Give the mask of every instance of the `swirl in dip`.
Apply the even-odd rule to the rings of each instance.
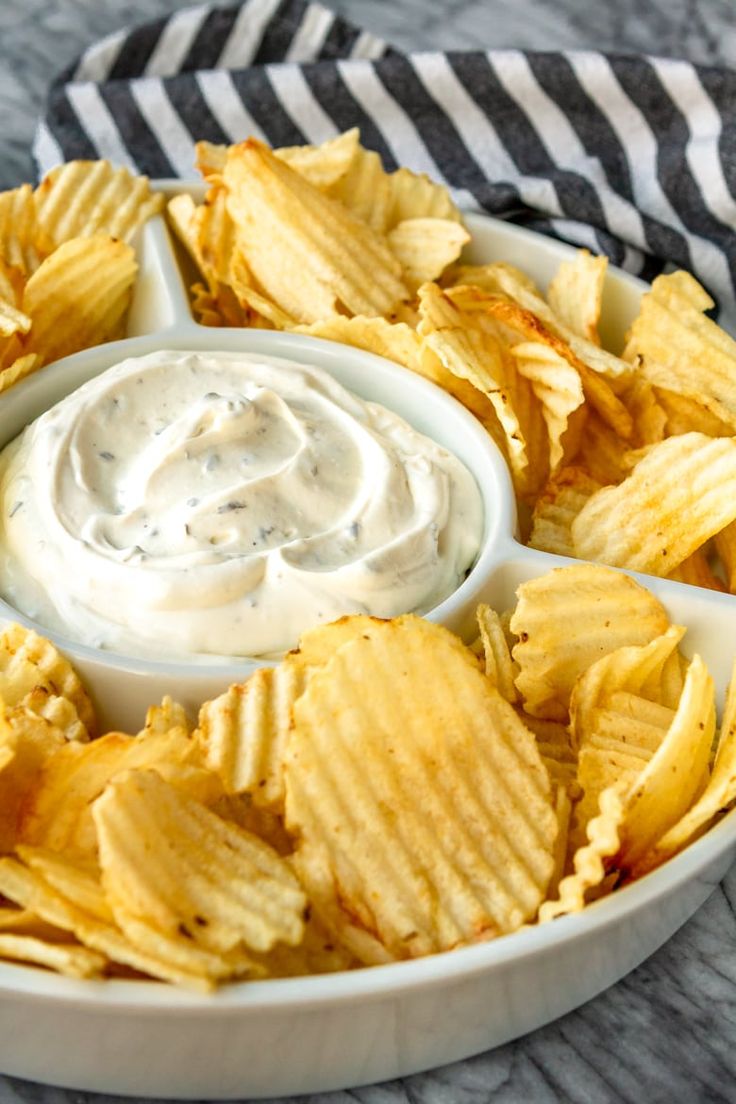
[[[163,351],[122,362],[92,380],[41,416],[0,455],[0,575],[5,600],[31,618],[80,642],[129,654],[249,656],[275,654],[293,647],[303,629],[354,611],[385,617],[433,608],[457,588],[478,553],[483,525],[481,498],[473,478],[459,460],[380,405],[360,400],[324,372],[281,359],[240,354]]]

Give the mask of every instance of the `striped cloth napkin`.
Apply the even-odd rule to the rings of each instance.
[[[556,52],[505,51],[401,54],[371,34],[353,27],[320,5],[299,0],[249,0],[235,7],[199,6],[110,36],[88,49],[51,87],[46,114],[38,127],[33,149],[40,174],[64,159],[104,157],[155,177],[194,178],[193,142],[199,138],[226,144],[253,134],[276,146],[320,142],[359,125],[364,144],[380,152],[388,169],[403,164],[447,183],[459,205],[509,219],[609,256],[612,262],[649,280],[668,264],[690,269],[720,303],[720,321],[736,331],[736,72],[677,60],[576,51]]]

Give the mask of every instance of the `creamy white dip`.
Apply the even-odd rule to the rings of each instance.
[[[45,413],[0,455],[0,578],[4,598],[23,613],[79,642],[130,654],[252,656],[278,653],[295,646],[302,629],[359,611],[383,617],[433,608],[457,588],[477,555],[484,523],[480,495],[472,476],[458,459],[380,405],[360,400],[322,371],[280,359],[241,354],[162,352],[124,361],[95,378]]]

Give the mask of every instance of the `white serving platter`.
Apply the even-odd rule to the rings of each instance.
[[[725,873],[736,852],[736,810],[682,854],[638,882],[571,916],[486,943],[425,959],[328,976],[233,984],[207,998],[152,982],[68,980],[34,968],[0,963],[0,1070],[6,1074],[82,1090],[181,1099],[283,1096],[371,1083],[458,1060],[521,1035],[582,1004],[626,974],[662,944],[701,905]],[[80,382],[125,356],[158,348],[248,348],[275,355],[294,355],[291,335],[262,333],[256,337],[240,331],[206,329],[193,322],[176,257],[162,219],[146,226],[137,247],[141,267],[127,341],[77,355],[40,372],[0,398],[0,445]],[[195,679],[191,694],[196,703],[233,681],[234,664],[203,668],[97,654],[58,638],[121,728],[125,718],[134,721],[140,701],[151,702]],[[508,477],[491,463],[493,485],[484,500],[498,502],[479,581],[438,619],[467,632],[472,609],[479,598],[505,609],[520,582],[572,561],[527,549],[516,540]],[[722,695],[736,648],[736,598],[664,580],[636,576],[662,600],[672,619],[689,627],[683,650],[703,655]],[[467,258],[474,262],[502,259],[520,266],[544,287],[570,247],[480,214],[466,218],[474,239]],[[645,284],[614,270],[608,274],[604,302],[604,333],[608,347],[618,349]],[[311,340],[307,354],[328,370],[349,354],[341,346]],[[384,366],[387,405],[399,370],[365,354],[349,355],[355,373],[367,364]],[[8,606],[0,606],[0,623],[18,616]],[[427,405],[432,403],[433,386],[419,381]],[[410,418],[421,430],[426,411],[415,410]],[[461,415],[454,450],[463,455]],[[241,678],[250,668],[237,666]]]

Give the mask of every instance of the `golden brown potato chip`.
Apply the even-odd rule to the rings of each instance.
[[[387,176],[389,188],[388,212],[386,229],[390,230],[408,219],[430,218],[462,222],[462,216],[451,198],[447,188],[430,179],[426,174],[416,174],[404,166]]]
[[[104,955],[85,947],[47,942],[32,936],[6,933],[0,933],[0,959],[14,960],[45,967],[67,976],[75,978],[87,978],[100,977],[108,961]]]
[[[631,466],[628,455],[631,444],[622,438],[593,411],[588,411],[584,432],[581,437],[579,453],[575,463],[586,471],[590,477],[598,483],[599,487],[618,484],[630,474]]]
[[[169,200],[166,208],[169,224],[190,255],[200,274],[205,275],[206,266],[199,236],[199,219],[197,214],[198,208],[191,196],[187,194],[181,194],[173,197]]]
[[[104,235],[128,243],[141,225],[164,208],[164,195],[152,193],[147,176],[133,176],[124,166],[116,168],[107,161],[78,161],[66,163],[50,170],[36,189],[35,198],[38,220],[41,228],[57,246],[76,238]]]
[[[186,768],[198,768],[201,762],[198,745],[180,729],[175,728],[167,732],[134,737],[119,733],[110,733],[87,744],[66,743],[46,760],[32,795],[24,804],[21,831],[22,842],[59,851],[90,854],[96,849],[96,838],[90,807],[111,779],[121,772],[129,770],[156,769],[166,773],[170,781],[175,781],[177,772],[181,772],[185,789],[191,780]]]
[[[736,432],[736,392],[733,381],[736,370],[736,342],[702,312],[713,306],[713,300],[688,273],[680,272],[657,277],[648,293],[642,297],[639,314],[631,327],[624,357],[638,363],[638,372],[652,384],[694,400],[708,411],[731,427],[731,433]]]
[[[154,705],[148,708],[143,730],[138,734],[143,737],[148,735],[165,734],[176,728],[182,730],[185,736],[190,735],[191,729],[185,708],[179,703],[173,700],[169,695],[165,695],[160,705]]]
[[[75,703],[68,697],[53,693],[47,685],[36,685],[20,700],[19,705],[21,709],[42,719],[58,730],[65,740],[86,743],[90,737],[89,731],[80,717]]]
[[[601,312],[603,288],[608,261],[605,256],[594,256],[586,249],[577,250],[574,259],[561,263],[548,288],[547,299],[552,311],[563,324],[575,333],[599,346],[598,324]]]
[[[16,357],[5,367],[0,367],[0,393],[7,389],[36,370],[43,362],[38,354],[32,353]]]
[[[528,278],[509,265],[502,263],[486,267],[486,286],[491,286],[491,267],[495,284],[493,298],[498,294],[506,296],[524,312],[520,320],[531,314],[538,325],[544,327],[560,339],[574,357],[592,372],[613,380],[622,380],[631,377],[631,366],[625,361],[602,349],[590,341],[582,337],[563,323],[555,314],[540,293],[533,288]],[[535,339],[532,329],[526,334],[529,340]],[[526,318],[525,325],[531,326],[530,320]]]
[[[339,178],[326,192],[378,234],[384,234],[389,227],[389,220],[392,215],[392,193],[388,175],[384,171],[381,159],[378,153],[359,147],[354,156],[346,173]]]
[[[117,962],[156,977],[206,992],[210,991],[216,982],[234,976],[240,967],[224,956],[211,953],[193,944],[192,940],[179,935],[169,939],[150,929],[146,934],[144,925],[139,925],[137,945],[113,925],[104,923],[77,906],[51,887],[41,876],[16,860],[0,858],[0,893],[35,913],[46,922],[74,934],[80,942]]]
[[[198,736],[203,746],[206,766],[220,776],[227,794],[249,793],[257,807],[283,809],[284,788],[283,761],[293,705],[303,688],[304,681],[302,665],[288,656],[278,668],[260,668],[245,683],[232,685],[226,692],[203,706],[200,712]]]
[[[573,466],[565,468],[555,475],[546,486],[534,505],[531,532],[528,542],[529,546],[545,552],[573,557],[575,553],[572,538],[572,522],[589,499],[602,485],[581,469]]]
[[[456,260],[465,244],[470,241],[470,236],[461,224],[448,218],[407,218],[389,231],[387,237],[390,248],[401,264],[406,285],[413,291],[426,282],[437,280],[449,264]]]
[[[251,277],[241,251],[238,249],[233,256],[229,273],[230,285],[240,308],[246,312],[247,317],[242,324],[252,326],[258,324],[281,330],[296,328],[296,320],[270,299],[252,286]],[[222,310],[223,315],[227,317],[228,311]]]
[[[273,153],[316,187],[325,192],[333,188],[345,177],[358,155],[360,148],[360,131],[355,127],[317,146],[308,145],[276,148]]]
[[[549,442],[549,470],[554,473],[563,459],[563,436],[568,427],[570,417],[584,402],[583,388],[579,373],[558,353],[547,345],[536,342],[524,342],[511,349],[519,373],[530,381],[535,395],[540,402],[547,427]]]
[[[197,169],[206,180],[212,177],[221,177],[225,166],[229,146],[217,144],[202,140],[195,143],[195,164]]]
[[[254,959],[264,968],[267,977],[289,977],[317,975],[337,972],[353,968],[360,965],[357,959],[333,936],[319,919],[315,911],[311,910],[310,915],[306,922],[304,938],[298,946],[290,947],[284,944],[278,944],[271,951],[264,955],[254,955]]]
[[[713,437],[732,436],[734,432],[734,426],[731,418],[723,420],[696,399],[661,387],[655,387],[654,390],[658,403],[666,415],[665,436],[674,436],[694,431]]]
[[[369,615],[357,614],[344,616],[330,623],[316,626],[303,632],[299,639],[298,648],[289,655],[305,669],[325,666],[338,649],[361,636],[366,638],[379,634],[386,621]]]
[[[341,647],[327,665],[310,675],[305,693],[296,701],[286,760],[287,826],[299,834],[298,854],[315,850],[325,852],[339,902],[357,926],[379,940],[393,956],[410,957],[495,935],[518,927],[536,911],[552,872],[557,823],[548,779],[531,734],[480,671],[473,656],[446,630],[409,615],[380,626],[375,635],[361,636]],[[311,897],[309,875],[299,868]]]
[[[343,909],[336,895],[334,881],[331,870],[329,852],[318,845],[306,845],[303,841],[300,849],[290,860],[296,873],[309,895],[310,908],[339,950],[361,965],[380,965],[396,961],[396,957],[373,935]]]
[[[488,605],[482,604],[477,607],[476,615],[482,643],[486,677],[490,679],[505,699],[512,704],[518,700],[518,694],[514,681],[518,668],[512,659],[508,643],[498,614]]]
[[[521,585],[517,591],[518,603],[511,620],[511,630],[520,637],[511,654],[521,670],[515,681],[529,714],[552,720],[566,720],[571,693],[577,678],[598,659],[623,646],[646,644],[667,630],[670,621],[660,602],[644,588],[624,574],[592,565],[581,565],[557,569]]]
[[[90,915],[105,922],[113,922],[112,911],[101,884],[99,866],[95,858],[87,856],[73,856],[46,849],[19,845],[16,853],[24,864],[43,878],[45,882],[69,901]]]
[[[670,829],[659,839],[651,850],[644,854],[635,871],[637,876],[666,860],[678,852],[707,826],[717,814],[729,806],[736,798],[736,661],[727,693],[723,718],[712,775],[705,789],[698,799]]]
[[[508,287],[522,288],[543,301],[542,293],[532,279],[526,273],[505,262],[498,261],[485,265],[456,265],[447,273],[443,282],[449,287],[455,285],[473,285],[495,295],[506,295]],[[505,280],[500,277],[503,272]]]
[[[676,568],[668,577],[692,585],[725,592],[729,589],[714,572],[704,551],[701,547],[695,551]],[[718,533],[715,539],[720,553],[721,546],[718,542]],[[728,526],[723,532],[728,532],[732,527]]]
[[[663,703],[662,682],[667,663],[685,634],[685,628],[671,625],[664,633],[643,645],[626,645],[604,655],[580,675],[573,690],[570,707],[571,719],[570,730],[574,746],[609,746],[612,739],[644,753],[655,751],[661,742],[661,733],[669,727],[672,709]],[[606,714],[612,708],[618,716],[612,723]]]
[[[631,443],[636,446],[642,446],[659,442],[664,438],[667,425],[667,414],[659,400],[656,389],[644,379],[635,376],[619,394],[633,418],[633,431]]]
[[[357,316],[352,318],[336,317],[306,326],[295,327],[297,332],[353,346],[389,359],[421,374],[422,354],[421,337],[405,323],[391,323],[383,318]]]
[[[578,679],[573,690],[570,707],[571,720],[570,729],[573,744],[579,751],[578,779],[584,795],[575,810],[576,838],[580,839],[588,821],[597,815],[601,791],[618,784],[635,782],[663,741],[675,715],[675,710],[663,702],[662,682],[666,664],[676,650],[685,630],[674,626],[644,646],[626,646],[615,650],[591,665]]]
[[[103,237],[90,237],[67,240],[45,260],[29,279],[23,296],[23,311],[31,316],[33,323],[26,342],[26,351],[37,353],[46,363],[121,336],[137,270],[133,249],[122,242]]]
[[[726,582],[726,589],[733,593],[736,587],[736,522],[731,522],[715,535],[713,543],[718,556],[721,562]]]
[[[278,942],[296,946],[303,938],[306,898],[287,864],[265,843],[231,823],[226,822],[164,782],[155,771],[136,770],[118,777],[93,804],[92,813],[97,830],[102,881],[115,917],[119,912],[159,930],[164,936],[187,935],[196,945],[218,954],[244,946],[266,953]]]
[[[208,190],[203,204],[197,208],[192,217],[193,227],[189,226],[188,231],[196,234],[197,246],[194,254],[210,287],[215,288],[218,283],[231,284],[231,268],[237,247],[236,238],[236,230],[227,208],[227,193],[224,187],[213,187]]]
[[[0,298],[17,308],[22,299],[23,291],[26,281],[25,274],[19,269],[9,264],[0,256]]]
[[[554,317],[551,322],[515,301],[487,293],[477,288],[460,286],[449,289],[447,293],[454,303],[466,310],[483,312],[500,324],[520,334],[524,340],[547,345],[565,359],[579,373],[586,399],[602,419],[621,436],[627,438],[631,436],[633,425],[631,416],[603,376],[589,366],[589,362],[574,349],[574,344],[583,341],[565,330],[565,339],[555,332]],[[524,298],[531,298],[536,304],[536,297],[524,292]],[[541,308],[549,313],[542,299]],[[602,352],[596,346],[590,345],[598,353]]]
[[[39,772],[50,757],[65,744],[62,734],[48,722],[31,714],[25,710],[9,710],[0,702],[0,853],[9,853],[18,842],[21,820],[26,804],[34,794]]]
[[[426,284],[419,290],[420,316],[419,332],[424,341],[449,372],[467,381],[484,394],[492,405],[505,434],[506,451],[517,490],[523,494],[545,479],[549,446],[542,408],[528,380],[519,372],[514,360],[491,329],[484,327],[480,316],[472,317],[459,307],[448,294],[434,284]]]
[[[307,324],[339,313],[384,315],[398,302],[410,296],[400,277],[400,266],[382,237],[275,157],[267,147],[252,139],[230,149],[223,178],[228,191],[228,210],[237,224],[239,245],[262,290],[290,315]]]
[[[0,336],[9,336],[16,333],[27,333],[31,326],[31,320],[29,316],[20,311],[10,302],[4,299],[0,298]]]
[[[36,270],[45,256],[52,251],[54,244],[39,224],[36,201],[30,184],[24,184],[16,189],[0,193],[0,256],[11,266],[25,276],[29,275]]]
[[[557,888],[558,899],[545,901],[540,907],[538,918],[541,923],[547,922],[557,917],[582,910],[586,902],[586,894],[600,886],[607,874],[607,862],[619,851],[621,825],[625,816],[622,796],[618,788],[614,787],[604,791],[601,796],[599,815],[589,822],[587,830],[588,842],[575,852],[573,861],[574,873],[562,879]]]
[[[689,667],[678,709],[665,738],[625,798],[626,811],[621,833],[620,865],[625,869],[635,868],[638,862],[685,813],[703,789],[708,777],[708,764],[715,725],[715,708],[713,683],[700,657],[695,655]]]
[[[0,633],[0,697],[7,706],[13,706],[23,701],[29,693],[42,688],[52,695],[68,699],[89,735],[93,735],[96,730],[96,722],[91,701],[78,676],[66,658],[60,654],[50,641],[19,624],[10,624]],[[35,699],[35,704],[39,705],[39,699]]]
[[[736,519],[736,441],[724,438],[712,439],[695,432],[664,440],[653,447],[636,466],[629,477],[616,487],[605,488],[593,495],[573,522],[572,529],[574,547],[579,557],[661,576],[668,575],[712,536]]]

